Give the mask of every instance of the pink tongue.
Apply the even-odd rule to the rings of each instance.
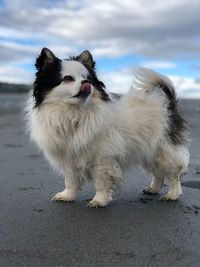
[[[86,93],[90,91],[91,89],[91,84],[89,83],[84,83],[82,87],[82,91]]]

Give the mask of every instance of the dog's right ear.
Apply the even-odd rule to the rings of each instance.
[[[37,70],[41,70],[43,71],[51,69],[55,64],[56,62],[60,61],[53,53],[50,49],[46,48],[43,48],[41,51],[40,55],[39,56],[36,60],[35,66]]]

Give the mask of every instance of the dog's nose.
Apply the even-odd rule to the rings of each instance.
[[[82,85],[86,83],[92,84],[91,83],[89,80],[86,79],[82,81],[81,82]]]

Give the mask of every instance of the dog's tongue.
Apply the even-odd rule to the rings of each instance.
[[[91,91],[91,84],[89,83],[84,83],[81,90],[82,92],[87,93]]]

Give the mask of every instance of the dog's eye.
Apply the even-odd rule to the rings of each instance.
[[[63,81],[68,82],[75,81],[73,77],[69,75],[68,75],[64,77],[63,80]]]

